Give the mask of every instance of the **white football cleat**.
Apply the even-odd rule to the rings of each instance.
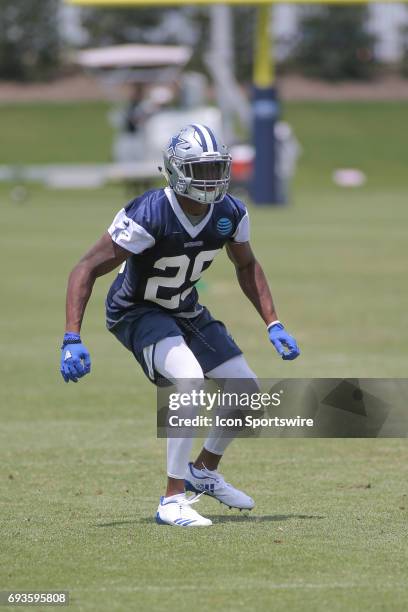
[[[185,480],[185,486],[187,491],[192,491],[196,493],[203,493],[212,497],[231,508],[237,508],[241,510],[251,510],[255,504],[254,500],[243,492],[235,488],[230,484],[226,482],[221,474],[216,471],[211,471],[207,469],[198,469],[194,467],[192,463],[189,463]]]
[[[212,525],[212,521],[202,516],[190,506],[198,501],[199,495],[196,495],[190,499],[186,497],[185,493],[167,497],[161,496],[156,515],[156,523],[163,525],[169,525],[183,527],[204,527]]]

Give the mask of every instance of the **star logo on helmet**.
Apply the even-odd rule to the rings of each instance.
[[[168,148],[167,151],[173,155],[176,155],[176,149],[178,145],[183,144],[190,144],[185,139],[181,138],[179,134],[176,134],[178,135],[172,137]]]

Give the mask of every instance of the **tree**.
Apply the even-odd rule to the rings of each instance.
[[[46,79],[54,76],[60,62],[60,41],[58,25],[59,0],[1,0],[0,19],[0,79],[11,79],[24,81]]]
[[[192,5],[187,7],[166,9],[162,7],[140,8],[90,8],[82,9],[82,25],[88,34],[87,45],[95,46],[131,43],[173,44],[190,45],[194,51],[188,68],[209,74],[204,55],[209,51],[210,37],[210,14],[208,6]],[[232,10],[234,33],[235,68],[239,81],[251,80],[253,56],[252,51],[256,8],[240,6]]]
[[[165,9],[161,7],[142,8],[136,7],[128,9],[124,8],[90,8],[82,9],[81,23],[88,35],[87,45],[98,46],[132,43],[153,44],[169,44],[188,45],[192,47],[193,53],[188,66],[190,70],[207,71],[204,59],[204,53],[207,49],[209,37],[209,16],[208,7],[193,6]]]
[[[257,8],[252,6],[238,6],[233,9],[234,31],[234,41],[235,71],[236,77],[239,82],[252,82],[254,47],[254,38]]]
[[[400,28],[401,42],[401,49],[402,53],[401,55],[400,70],[403,77],[408,78],[408,26],[405,22]],[[408,15],[408,6],[406,11]]]
[[[130,43],[143,43],[152,42],[151,37],[155,38],[154,33],[166,19],[171,10],[165,10],[160,7],[154,7],[150,8],[87,8],[82,10],[82,24],[88,34],[88,45],[100,46]],[[170,42],[167,37],[163,31],[163,40],[160,42]]]
[[[329,80],[352,79],[367,79],[373,75],[375,67],[374,47],[375,36],[367,30],[367,7],[361,6],[319,6],[311,8],[304,8],[300,22],[300,33],[299,42],[295,51],[295,58],[297,65],[301,67],[307,75],[323,78]]]

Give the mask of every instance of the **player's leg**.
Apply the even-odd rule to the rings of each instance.
[[[242,509],[252,509],[254,505],[253,499],[240,490],[225,482],[224,478],[217,471],[218,465],[226,449],[233,439],[225,434],[221,429],[214,427],[210,432],[198,456],[194,462],[189,464],[186,479],[186,489],[194,491],[204,491],[225,505]],[[225,393],[237,391],[237,385],[247,392],[257,392],[259,388],[256,380],[256,376],[247,363],[242,354],[233,357],[220,365],[206,372],[207,378],[226,379],[223,390]],[[223,410],[223,416],[229,417],[227,411]],[[231,412],[235,412],[236,408],[231,407]]]
[[[115,336],[134,356],[151,382],[157,383],[157,376],[160,375],[181,385],[183,380],[189,379],[202,381],[203,371],[194,355],[185,344],[181,331],[175,319],[156,308],[142,307],[133,311],[131,315],[125,316],[118,322],[112,322],[109,317],[107,323],[108,328]],[[168,498],[162,496],[156,515],[157,523],[181,526],[202,526],[211,525],[211,521],[202,517],[191,508],[191,501],[185,497],[184,476],[192,444],[192,439],[172,439],[168,445],[168,466],[169,476],[167,492]]]
[[[167,438],[167,471],[168,477],[166,493],[161,499],[156,516],[157,523],[181,526],[206,526],[211,525],[211,521],[203,517],[191,508],[191,500],[186,499],[184,478],[188,464],[193,442],[193,438]],[[185,393],[197,388],[204,379],[203,371],[195,356],[186,344],[182,336],[164,338],[155,345],[154,356],[154,366],[156,371],[175,385],[178,393]]]
[[[222,379],[226,379],[223,390],[225,393],[237,391],[238,386],[242,391],[253,392],[258,392],[258,385],[256,381],[256,376],[249,366],[244,356],[241,354],[230,359],[206,373],[207,378]],[[201,469],[205,467],[210,470],[216,470],[221,459],[226,449],[234,438],[226,435],[220,427],[211,430],[200,453],[194,463],[194,467]],[[227,411],[223,408],[223,416],[229,417]],[[236,408],[232,407],[231,413],[235,412]],[[235,381],[240,378],[241,384]]]
[[[154,363],[155,369],[160,375],[169,380],[175,385],[178,393],[187,393],[198,386],[204,378],[202,368],[194,355],[185,342],[182,336],[164,338],[156,344],[154,354]],[[167,464],[168,484],[166,492],[166,496],[184,492],[184,475],[189,459],[193,442],[192,438],[168,438],[167,445]]]

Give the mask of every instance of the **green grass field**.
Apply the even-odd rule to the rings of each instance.
[[[256,509],[247,517],[204,498],[198,510],[215,521],[212,529],[195,531],[159,527],[152,521],[165,478],[164,441],[155,439],[155,388],[143,377],[132,357],[105,329],[103,300],[113,276],[98,280],[84,323],[83,338],[93,356],[93,373],[77,385],[65,385],[59,375],[59,350],[64,322],[64,297],[67,273],[83,252],[104,230],[128,197],[119,186],[97,191],[50,191],[31,186],[26,202],[13,203],[9,186],[0,186],[1,253],[0,386],[0,589],[70,590],[71,609],[88,611],[195,610],[403,611],[408,608],[407,576],[407,448],[405,440],[239,440],[228,449],[222,472],[256,499]],[[406,141],[404,134],[408,110],[403,104],[288,104],[287,112],[304,149],[290,207],[275,210],[251,207],[253,246],[269,277],[281,318],[297,337],[303,353],[296,362],[280,362],[267,340],[264,327],[238,288],[231,265],[223,254],[206,275],[201,297],[215,315],[226,322],[259,377],[407,377],[408,339]],[[0,108],[1,163],[65,161],[103,161],[109,158],[109,134],[104,126],[105,105]],[[368,184],[355,191],[340,190],[330,183],[333,168],[353,164],[368,173]],[[65,137],[61,142],[54,135],[60,124]],[[76,138],[69,138],[74,123]]]

